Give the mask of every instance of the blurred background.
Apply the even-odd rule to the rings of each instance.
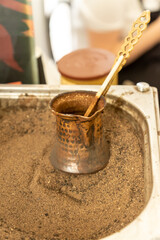
[[[151,11],[151,23],[154,22],[154,26],[151,26],[141,42],[139,49],[130,57],[130,61],[125,68],[119,75],[118,84],[135,84],[140,81],[145,81],[159,89],[160,67],[160,22],[159,18],[160,0],[123,0],[119,1],[113,0],[56,0],[0,0],[0,83],[46,84],[61,85],[61,77],[56,64],[66,55],[76,50],[86,48],[98,48],[107,50],[116,55],[119,48],[124,40],[124,38],[130,29],[133,23],[143,10],[148,9]],[[151,62],[156,64],[156,71],[151,66]],[[153,71],[155,76],[153,81]]]

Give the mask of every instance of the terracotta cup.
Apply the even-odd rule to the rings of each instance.
[[[57,62],[57,66],[59,71],[61,75],[61,84],[68,85],[100,85],[102,84],[109,73],[114,63],[115,58],[114,54],[106,50],[97,48],[86,48],[82,49],[76,50],[68,54],[63,57]],[[114,85],[118,84],[118,74],[116,74],[113,80]]]
[[[51,100],[50,106],[53,113],[56,117],[56,128],[55,139],[52,153],[51,154],[51,162],[54,167],[60,170],[71,173],[81,174],[97,172],[99,170],[103,168],[107,165],[109,158],[109,147],[107,142],[104,137],[103,130],[103,126],[102,115],[106,102],[105,98],[101,97],[92,116],[88,117],[83,116],[85,112],[96,93],[88,91],[77,91],[73,92],[69,92],[58,95]]]

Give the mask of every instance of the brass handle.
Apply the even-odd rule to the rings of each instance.
[[[120,51],[118,53],[113,66],[110,72],[103,83],[93,100],[84,115],[84,116],[88,117],[92,112],[99,98],[103,95],[105,96],[111,85],[115,75],[120,71],[126,62],[127,59],[130,55],[130,53],[134,47],[134,46],[138,41],[141,36],[143,31],[147,28],[147,24],[150,20],[150,11],[147,10],[147,11],[142,12],[142,13],[138,19],[133,23],[131,30],[127,36],[124,40],[124,42],[121,47]]]
[[[130,53],[133,49],[135,44],[137,43],[139,39],[142,35],[142,33],[147,27],[147,25],[150,21],[150,11],[148,10],[144,11],[141,14],[133,24],[130,31],[126,37],[125,36],[124,42],[121,47],[121,48],[118,53],[113,66],[112,69],[115,67],[116,63],[120,60],[120,56],[123,56],[123,58],[113,76],[112,75],[112,79],[108,83],[102,94],[103,95],[105,96],[111,85],[115,75],[120,71],[125,64],[127,59],[130,55]]]
[[[127,59],[130,55],[130,53],[132,50],[134,46],[138,41],[141,36],[142,36],[142,32],[147,28],[147,25],[150,21],[150,12],[151,11],[147,10],[143,12],[142,13],[138,19],[133,23],[131,30],[127,36],[126,38],[125,36],[124,42],[121,47],[120,51],[119,51],[117,56],[115,60],[116,63],[118,59],[122,54],[124,58],[121,64],[118,69],[119,72],[125,64]]]

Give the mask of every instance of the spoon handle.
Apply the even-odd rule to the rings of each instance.
[[[124,42],[121,47],[120,51],[118,53],[113,66],[110,72],[104,81],[102,85],[91,103],[84,115],[84,116],[88,117],[92,112],[98,100],[101,96],[102,95],[106,95],[106,94],[110,87],[114,78],[113,78],[122,68],[125,64],[128,57],[129,59],[130,53],[133,49],[135,44],[137,43],[139,39],[142,35],[142,33],[147,27],[148,22],[149,24],[150,18],[150,11],[146,10],[147,11],[143,11],[139,18],[133,23],[131,30],[125,39]]]
[[[130,52],[133,50],[134,46],[138,41],[141,36],[142,36],[142,32],[147,28],[147,25],[150,21],[150,11],[148,10],[144,11],[141,14],[133,24],[131,29],[127,36],[125,37],[124,42],[121,47],[121,48],[118,53],[113,66],[114,67],[120,56],[122,56],[124,57],[121,64],[120,65],[115,72],[114,76],[120,71],[125,64],[130,55]],[[109,89],[111,85],[114,78],[112,78],[110,84],[109,82],[109,86],[106,85],[106,87],[103,92],[103,93],[101,94],[105,96]]]
[[[124,59],[121,65],[118,70],[120,71],[123,66],[124,64],[125,66],[126,61],[129,57],[130,56],[130,52],[133,50],[134,46],[138,41],[141,36],[142,36],[142,32],[147,28],[147,25],[150,21],[150,11],[148,10],[144,11],[141,14],[133,24],[131,29],[127,36],[125,37],[124,42],[121,47],[121,48],[118,53],[116,58],[115,61],[115,63],[122,54],[124,57]]]

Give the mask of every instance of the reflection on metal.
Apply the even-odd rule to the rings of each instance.
[[[136,84],[138,91],[142,92],[146,92],[149,91],[150,87],[148,83],[144,82],[140,82]]]

